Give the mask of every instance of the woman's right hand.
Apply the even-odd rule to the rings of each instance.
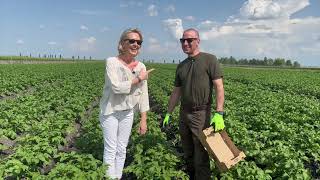
[[[149,70],[146,70],[148,71],[143,70],[140,72],[139,77],[141,80],[147,80],[148,78],[148,74],[154,70],[156,69],[153,68]]]

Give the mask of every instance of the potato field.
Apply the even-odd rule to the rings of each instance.
[[[90,62],[43,64],[0,64],[0,179],[93,179],[103,179],[107,167],[102,164],[103,142],[98,116],[99,112],[99,102],[104,84],[105,63],[101,61]],[[237,146],[245,153],[247,157],[226,173],[219,173],[213,161],[211,163],[212,179],[263,179],[320,179],[320,70],[268,68],[230,67],[222,66],[224,73],[225,101],[225,109],[226,113],[225,122],[227,132]],[[161,122],[166,112],[169,97],[173,88],[176,64],[150,64],[146,63],[147,69],[156,68],[151,74],[148,81],[150,104],[151,109],[148,115],[148,134],[141,136],[137,133],[139,118],[137,114],[127,152],[127,156],[123,179],[167,180],[176,179],[189,179],[185,172],[186,168],[178,132],[179,107],[175,108],[170,126],[163,128]]]

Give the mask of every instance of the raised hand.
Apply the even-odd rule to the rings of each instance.
[[[154,70],[156,69],[153,68],[149,70],[146,70],[148,71],[143,70],[140,72],[139,77],[141,80],[147,80],[148,78],[149,73],[153,71]]]

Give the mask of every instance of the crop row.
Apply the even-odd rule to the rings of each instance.
[[[306,96],[320,100],[320,80],[319,78],[320,74],[320,70],[303,70],[297,69],[293,70],[285,69],[267,69],[259,68],[255,69],[237,68],[226,68],[225,73],[225,78],[230,81],[241,82],[250,86],[255,86],[261,89],[277,92],[278,91],[282,91],[286,93]]]
[[[4,65],[0,65],[0,96],[6,96],[14,94],[23,90],[28,90],[28,88],[35,88],[40,85],[47,84],[57,81],[63,80],[66,76],[70,76],[79,69],[83,68],[86,64],[79,63],[77,64],[38,64],[26,65],[16,64]]]

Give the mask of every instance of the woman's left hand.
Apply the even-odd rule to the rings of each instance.
[[[141,120],[140,123],[139,129],[139,133],[140,135],[144,135],[147,131],[147,122],[145,120]]]

